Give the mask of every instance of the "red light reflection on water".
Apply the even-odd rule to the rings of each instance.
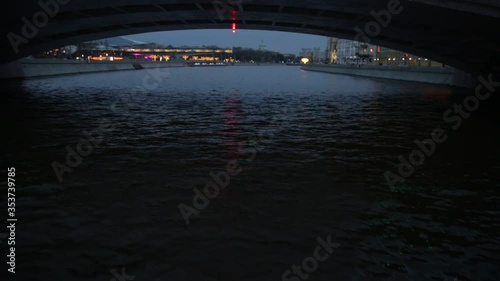
[[[238,147],[239,127],[240,120],[237,115],[240,107],[240,99],[238,93],[235,92],[228,96],[226,100],[226,104],[223,115],[224,117],[225,130],[221,132],[223,139],[222,145],[227,148],[229,158],[234,159],[239,158]]]

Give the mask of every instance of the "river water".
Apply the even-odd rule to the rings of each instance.
[[[294,280],[499,280],[500,170],[495,98],[485,101],[455,132],[443,118],[443,113],[470,93],[466,90],[426,84],[352,77],[304,71],[292,66],[238,66],[206,68],[179,68],[91,74],[4,82],[0,99],[4,125],[2,167],[16,167],[16,280],[111,280],[124,271],[130,280]],[[399,154],[406,158],[417,147],[414,141],[430,138],[434,128],[443,128],[449,137],[411,176],[391,190],[384,176],[386,170],[398,174]],[[191,215],[187,224],[179,209],[180,203],[193,208],[194,188],[202,191],[213,176],[227,170],[228,162],[240,171],[204,208]],[[338,247],[313,270],[282,276],[295,265],[300,266],[327,237]],[[87,156],[66,159],[69,151],[88,148],[84,131],[92,133],[95,142]],[[58,166],[61,178],[56,175],[54,165]],[[7,252],[6,242],[0,246]]]

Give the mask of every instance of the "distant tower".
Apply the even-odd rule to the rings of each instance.
[[[330,63],[332,64],[337,63],[337,49],[338,39],[333,37],[330,37],[328,40],[327,53],[327,58],[329,62]]]
[[[259,50],[261,51],[265,51],[266,50],[266,46],[263,39],[262,40],[259,46]]]

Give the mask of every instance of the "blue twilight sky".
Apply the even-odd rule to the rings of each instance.
[[[157,32],[125,36],[125,37],[141,41],[168,45],[179,46],[185,45],[190,46],[215,45],[222,47],[247,47],[257,49],[263,38],[268,50],[281,52],[282,53],[298,54],[301,48],[308,48],[319,47],[325,51],[327,44],[327,37],[285,32],[248,30],[238,30],[233,34],[231,30],[226,30],[197,30]]]

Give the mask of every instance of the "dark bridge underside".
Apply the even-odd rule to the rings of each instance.
[[[61,5],[59,13],[50,19],[48,25],[40,29],[36,36],[27,43],[19,45],[19,52],[15,53],[7,36],[10,31],[22,36],[21,30],[23,25],[21,18],[25,16],[31,21],[33,14],[41,10],[36,1],[19,0],[9,4],[11,8],[3,8],[2,47],[0,61],[9,61],[49,49],[91,40],[122,35],[156,31],[198,29],[230,29],[233,21],[231,12],[226,8],[239,1],[233,0],[206,1],[142,0],[70,0],[66,5]],[[371,42],[442,62],[452,66],[476,73],[483,72],[500,72],[500,5],[487,0],[452,0],[448,1],[434,0],[400,0],[404,10],[393,19],[389,26],[385,28]],[[304,1],[282,0],[275,1],[265,0],[243,0],[241,5],[234,6],[238,28],[295,32],[352,39],[356,36],[355,27],[359,27],[364,30],[366,24],[374,19],[370,14],[371,9],[377,11],[387,8],[388,0],[312,0]],[[214,2],[222,10],[218,14]]]

